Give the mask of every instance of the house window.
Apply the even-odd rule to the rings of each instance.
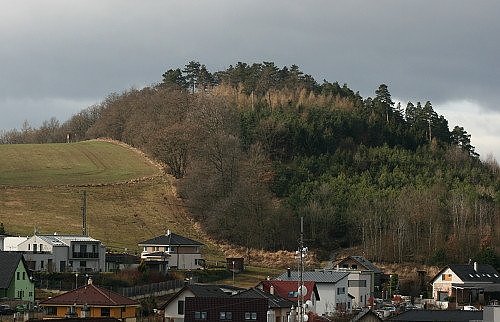
[[[33,244],[33,252],[35,252],[36,254],[37,250],[37,244]]]
[[[42,252],[43,250],[43,244],[40,244],[39,247],[39,251]]]
[[[88,266],[86,265],[86,261],[80,261],[80,267],[86,268],[84,267]]]
[[[220,312],[219,316],[219,320],[226,320],[224,321],[232,320],[232,312]]]
[[[20,272],[17,272],[17,278],[15,279],[20,280]]]
[[[110,316],[110,308],[108,307],[102,307],[101,310],[101,316]]]
[[[257,313],[255,312],[245,312],[245,320],[257,320]]]
[[[22,279],[25,280],[26,280],[26,272],[23,272],[22,275]]]
[[[97,252],[97,245],[93,244],[95,245],[92,245],[92,252],[95,253]]]
[[[345,294],[345,287],[341,287],[337,288],[337,295],[344,294]]]
[[[184,300],[179,300],[178,303],[178,313],[179,315],[183,315],[184,313]]]
[[[438,297],[438,301],[447,301],[449,295],[448,292],[444,291],[438,291],[437,293]]]
[[[452,274],[442,274],[442,280],[445,281],[452,281]]]
[[[53,306],[47,306],[45,310],[47,315],[57,315],[57,308]]]
[[[31,249],[31,244],[28,244],[28,251],[32,250]]]
[[[195,320],[206,320],[207,318],[207,312],[205,311],[195,311],[194,317],[195,315]]]
[[[44,268],[44,263],[43,259],[40,263],[40,266],[43,271]]]
[[[82,253],[86,253],[87,251],[87,245],[83,244],[81,245],[80,246],[80,252]]]

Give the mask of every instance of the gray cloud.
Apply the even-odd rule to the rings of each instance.
[[[323,79],[345,83],[365,96],[371,95],[380,83],[386,83],[394,96],[420,101],[431,100],[435,105],[464,100],[475,101],[484,111],[499,111],[500,66],[497,62],[500,52],[496,37],[500,32],[500,2],[452,0],[376,1],[365,0],[325,1],[229,1],[159,1],[14,1],[4,4],[0,13],[0,111],[3,115],[12,103],[25,100],[71,102],[66,108],[73,113],[86,106],[76,105],[99,101],[111,92],[124,90],[132,86],[143,86],[159,81],[163,72],[169,68],[183,66],[188,60],[199,60],[213,70],[224,68],[239,61],[273,61],[280,65],[296,64],[319,81]],[[0,126],[12,127],[20,125],[3,120]],[[54,115],[40,113],[37,117],[49,118]],[[57,105],[54,110],[62,111],[62,105]],[[60,113],[59,118],[67,117],[68,113]]]

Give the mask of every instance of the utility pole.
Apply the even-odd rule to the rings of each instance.
[[[304,285],[303,277],[304,265],[304,259],[306,248],[304,248],[304,238],[303,217],[301,217],[300,230],[300,238],[298,256],[299,254],[299,285],[298,289],[299,293],[298,304],[298,308],[299,322],[304,322],[305,309],[304,306],[304,295],[306,289]]]
[[[82,214],[82,235],[87,236],[87,217],[86,219],[87,213],[87,199],[86,190],[83,191],[82,204],[82,208],[81,206]]]

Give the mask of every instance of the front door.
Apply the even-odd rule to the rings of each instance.
[[[60,269],[59,267],[60,272],[65,272],[66,270],[66,262],[64,261],[60,261]]]

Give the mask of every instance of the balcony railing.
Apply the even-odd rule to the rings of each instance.
[[[72,258],[99,258],[99,253],[95,253],[77,252],[73,252],[72,254]]]

